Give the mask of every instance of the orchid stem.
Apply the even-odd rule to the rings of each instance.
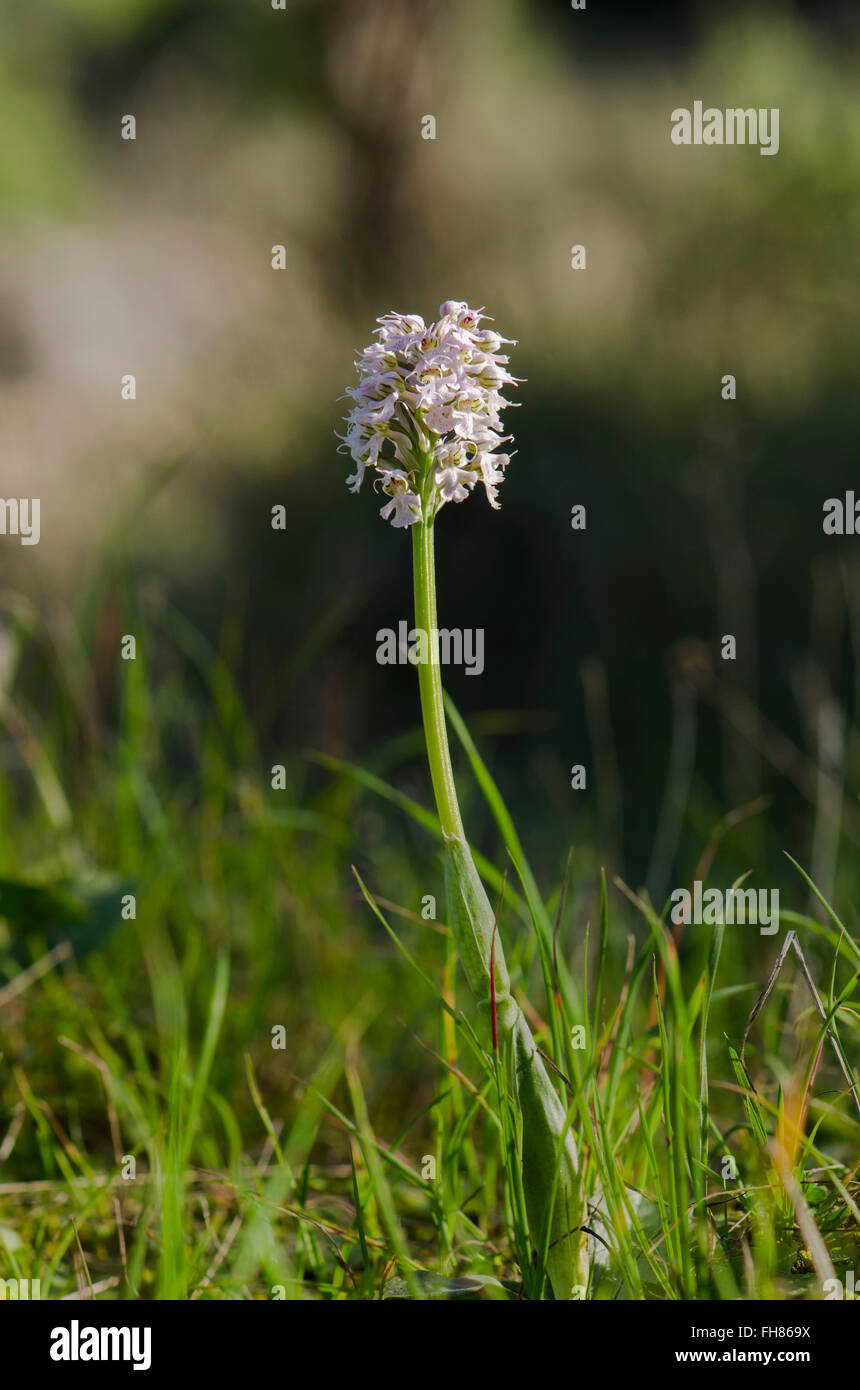
[[[435,575],[434,529],[432,520],[419,522],[412,527],[413,545],[415,627],[427,633],[427,661],[419,661],[417,665],[423,724],[432,784],[442,830],[447,838],[465,839],[456,791],[449,749],[441,680],[438,646]]]

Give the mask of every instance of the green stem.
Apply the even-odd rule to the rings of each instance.
[[[587,1275],[585,1235],[579,1232],[581,1217],[577,1152],[565,1110],[555,1092],[523,1013],[512,995],[501,941],[496,938],[495,916],[465,839],[450,759],[440,671],[435,588],[434,535],[427,485],[422,501],[431,519],[413,525],[415,627],[427,633],[427,659],[417,663],[424,732],[436,806],[446,842],[445,865],[446,897],[451,928],[469,988],[480,1006],[491,1009],[495,1025],[493,1039],[513,1043],[515,1080],[522,1126],[522,1186],[532,1239],[541,1254],[539,1269],[547,1268],[557,1298],[569,1298],[574,1283],[584,1283]]]
[[[434,530],[432,521],[416,523],[412,528],[414,588],[415,626],[427,634],[428,660],[417,664],[422,716],[433,790],[442,829],[447,837],[465,838],[458,802],[449,750],[441,681],[438,643],[435,638],[437,626],[435,575]]]

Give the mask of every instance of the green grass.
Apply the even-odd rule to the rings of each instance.
[[[519,1162],[520,1118],[511,1100],[511,1057],[484,1052],[444,918],[440,828],[430,806],[417,729],[356,765],[325,753],[262,750],[235,682],[242,633],[228,620],[217,651],[177,612],[124,586],[118,596],[117,630],[138,635],[138,660],[119,662],[99,701],[91,662],[96,616],[57,636],[17,601],[7,609],[18,660],[4,697],[0,835],[0,1277],[40,1279],[42,1298],[547,1298],[547,1240],[535,1251],[529,1236]],[[797,846],[755,867],[783,885],[780,934],[762,939],[752,929],[688,927],[676,945],[661,908],[601,869],[600,846],[578,842],[566,877],[567,845],[542,846],[541,863],[558,862],[550,882],[533,872],[482,752],[481,730],[506,726],[492,713],[467,727],[448,705],[466,822],[481,838],[476,864],[495,902],[512,980],[578,1136],[593,1244],[606,1253],[582,1295],[599,1298],[819,1298],[828,1273],[860,1269],[860,1118],[844,1072],[857,1081],[857,931],[807,881]],[[742,831],[711,826],[712,882],[731,884]],[[798,934],[745,1039],[743,1033],[789,931]],[[271,764],[285,765],[286,789],[271,789]],[[438,920],[421,915],[425,897],[436,897]],[[132,893],[137,914],[122,918],[120,900]]]

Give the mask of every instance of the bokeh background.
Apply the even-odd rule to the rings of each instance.
[[[513,366],[527,380],[511,418],[519,451],[497,517],[479,499],[444,516],[439,565],[443,622],[486,629],[487,669],[480,681],[451,672],[451,691],[467,710],[507,708],[535,716],[496,751],[539,836],[592,840],[593,822],[626,874],[664,887],[675,821],[653,855],[674,730],[677,791],[700,808],[696,834],[724,809],[779,785],[775,824],[801,852],[810,826],[806,759],[818,760],[815,737],[854,707],[855,542],[822,535],[821,502],[850,488],[857,430],[859,87],[856,16],[850,6],[611,5],[574,13],[566,3],[292,0],[284,14],[262,2],[56,0],[41,7],[9,6],[2,72],[0,299],[4,494],[42,497],[42,543],[19,552],[4,542],[4,573],[26,593],[73,609],[106,564],[148,577],[211,635],[231,607],[243,613],[242,681],[265,743],[363,754],[415,722],[411,674],[376,667],[374,632],[409,615],[409,541],[378,523],[371,496],[348,497],[334,437],[355,349],[368,340],[377,314],[394,307],[430,316],[447,296],[487,306],[502,331],[519,340]],[[750,148],[677,148],[668,139],[670,110],[700,100],[781,108],[781,150],[774,158]],[[580,761],[593,770],[588,796],[569,793],[567,767]],[[752,705],[794,748],[770,747]],[[738,637],[737,663],[718,662],[718,638]],[[588,506],[588,532],[570,533],[572,504]],[[137,401],[120,400],[123,373],[137,375]],[[587,246],[587,271],[570,270],[572,244]],[[287,507],[287,531],[271,532],[270,507]],[[721,376],[737,376],[737,401],[721,401]],[[124,113],[136,115],[137,141],[119,139]],[[286,271],[271,270],[271,245],[286,246]],[[436,141],[421,139],[422,115],[436,116]],[[798,776],[772,766],[779,748]]]
[[[356,960],[391,966],[391,949],[357,898],[350,863],[391,899],[419,909],[420,893],[442,893],[432,845],[392,811],[305,756],[314,750],[364,764],[427,804],[413,671],[376,665],[376,631],[410,616],[410,539],[380,522],[372,493],[350,496],[336,437],[357,350],[389,308],[432,316],[447,297],[484,306],[511,339],[520,406],[508,416],[518,450],[494,514],[480,496],[444,512],[437,530],[441,621],[486,630],[486,668],[479,680],[453,668],[447,684],[481,743],[547,893],[557,886],[572,845],[571,941],[593,913],[599,866],[662,899],[687,881],[720,826],[713,880],[726,887],[745,871],[803,911],[809,898],[782,850],[801,861],[856,927],[859,749],[853,723],[860,670],[860,538],[823,535],[822,503],[857,485],[860,198],[860,18],[851,4],[596,4],[576,13],[564,0],[292,0],[278,13],[264,0],[22,0],[4,5],[0,90],[0,406],[3,495],[41,497],[40,545],[3,541],[4,872],[49,874],[59,825],[84,841],[90,864],[152,881],[166,864],[189,901],[158,900],[181,938],[183,915],[208,923],[197,967],[220,938],[238,946],[245,1015],[263,1025],[288,989],[298,1072],[310,1065],[339,1020]],[[672,145],[669,113],[699,98],[707,105],[780,108],[780,151]],[[172,863],[164,807],[197,834],[204,884]],[[275,833],[238,872],[237,820],[250,808]],[[250,894],[262,899],[270,930],[254,960],[241,955]],[[463,785],[475,841],[499,860],[488,817]],[[218,767],[203,760],[197,731],[212,720],[226,731]],[[130,678],[116,655],[122,633],[138,634],[140,674]],[[419,1052],[377,1081],[407,1088]],[[773,944],[754,934],[747,950],[769,964]],[[587,792],[569,789],[574,763],[588,767]],[[572,505],[587,506],[587,531],[570,530]],[[719,659],[724,633],[737,637],[737,661]],[[272,764],[287,768],[286,791],[270,790]],[[123,374],[136,375],[137,400],[120,399]],[[587,270],[571,270],[572,245],[586,245]],[[720,399],[724,374],[737,377],[737,400]],[[136,116],[136,141],[119,138],[126,113]],[[286,270],[270,266],[276,244],[286,247]],[[286,530],[270,526],[276,504],[286,507]],[[50,775],[29,738],[52,750]],[[436,140],[420,135],[426,114],[436,118]]]

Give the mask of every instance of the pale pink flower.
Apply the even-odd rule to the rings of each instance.
[[[420,316],[389,313],[379,318],[376,339],[356,359],[359,383],[346,392],[352,403],[340,449],[350,454],[357,467],[346,483],[357,492],[369,468],[389,498],[379,514],[398,528],[433,519],[442,504],[464,500],[480,481],[492,506],[498,507],[497,492],[510,456],[492,452],[510,436],[503,436],[500,412],[507,404],[501,389],[517,381],[507,370],[509,358],[499,350],[510,341],[488,328],[479,328],[484,311],[471,309],[465,302],[450,300],[442,304],[438,322],[427,325]]]

